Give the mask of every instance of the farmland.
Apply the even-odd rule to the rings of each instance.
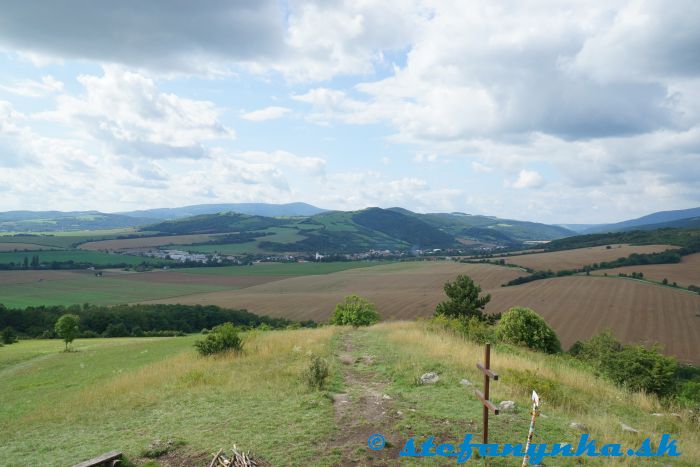
[[[159,236],[153,237],[147,236],[134,238],[120,239],[110,239],[84,243],[78,247],[83,250],[102,251],[115,251],[129,249],[149,248],[169,245],[186,244],[210,241],[214,236],[206,234]]]
[[[51,251],[33,252],[4,252],[0,253],[0,263],[5,264],[13,263],[18,264],[22,263],[25,257],[31,259],[32,256],[37,255],[42,262],[50,263],[53,262],[65,262],[72,261],[76,263],[87,263],[97,265],[123,264],[134,265],[140,264],[144,261],[143,257],[124,255],[111,254],[93,251],[69,250],[49,250]]]
[[[633,272],[640,272],[644,274],[644,279],[660,282],[666,279],[671,283],[675,282],[679,285],[685,287],[692,285],[700,286],[700,253],[684,256],[680,263],[623,267],[595,272],[595,274],[600,275],[606,273],[610,275],[616,275],[621,273],[630,275]]]
[[[0,252],[11,252],[27,250],[27,251],[48,250],[54,249],[57,247],[50,246],[31,243],[11,242],[2,242],[2,237],[0,237]]]
[[[609,246],[600,246],[553,252],[539,253],[504,257],[506,263],[538,270],[551,270],[556,271],[566,269],[575,269],[605,261],[612,261],[622,257],[626,257],[633,253],[654,253],[676,248],[671,245],[638,245],[617,244]]]

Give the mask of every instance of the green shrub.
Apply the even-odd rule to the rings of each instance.
[[[495,327],[473,316],[469,318],[449,318],[440,314],[429,321],[431,325],[452,331],[462,337],[480,344],[498,342],[498,338]]]
[[[232,323],[225,323],[215,327],[207,334],[203,340],[196,341],[194,345],[200,354],[205,356],[228,351],[240,352],[243,348],[243,344],[241,339]]]
[[[548,353],[556,353],[561,351],[561,346],[558,337],[552,328],[546,323],[544,319],[531,309],[522,307],[513,307],[504,314],[497,326],[497,333],[500,339],[504,341],[516,345],[525,346],[532,349]]]
[[[336,305],[335,310],[330,322],[337,325],[368,326],[379,322],[379,315],[374,304],[363,298],[356,295],[345,296],[344,301]]]
[[[664,396],[672,393],[675,389],[678,364],[674,358],[663,355],[656,346],[649,348],[639,345],[625,345],[616,340],[608,330],[577,346],[574,353],[576,357],[590,363],[603,375],[619,385],[634,391],[643,391]]]
[[[304,380],[311,389],[322,390],[325,386],[330,374],[329,366],[326,360],[318,356],[312,355],[308,367],[304,372],[303,377]]]
[[[0,334],[0,340],[3,344],[7,345],[12,344],[18,341],[17,335],[12,327],[6,327]]]

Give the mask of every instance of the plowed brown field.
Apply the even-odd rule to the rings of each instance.
[[[610,277],[577,276],[536,281],[518,286],[501,288],[492,292],[493,297],[486,310],[492,312],[501,312],[512,306],[527,306],[538,312],[556,331],[565,349],[578,340],[583,340],[607,328],[611,328],[615,336],[624,341],[650,344],[657,342],[662,344],[664,351],[686,361],[700,363],[700,295],[642,282]]]
[[[681,263],[623,267],[612,269],[596,271],[595,275],[602,275],[606,273],[609,275],[616,275],[619,273],[631,274],[633,272],[643,272],[644,278],[656,281],[661,281],[666,277],[670,283],[675,282],[682,286],[695,285],[700,287],[700,253],[697,253],[683,257]]]
[[[249,276],[231,276],[221,275],[191,274],[183,272],[171,271],[154,271],[135,274],[122,274],[113,278],[129,281],[158,283],[173,284],[194,284],[217,285],[229,286],[233,288],[243,288],[280,280],[284,279],[289,276],[257,276],[253,275]]]
[[[291,278],[239,290],[207,293],[186,296],[175,299],[156,301],[163,303],[208,304],[234,308],[245,308],[255,313],[286,317],[299,320],[312,319],[323,321],[328,319],[335,305],[349,294],[357,294],[366,297],[377,305],[384,319],[406,319],[431,315],[437,303],[444,299],[443,287],[445,282],[453,279],[459,274],[468,274],[484,289],[499,288],[501,284],[521,275],[520,271],[508,268],[489,265],[463,264],[452,262],[404,263],[350,270],[321,276],[307,276]]]
[[[550,269],[554,271],[569,269],[580,268],[584,266],[605,261],[611,261],[622,257],[626,257],[633,253],[651,253],[663,251],[677,247],[670,245],[644,245],[640,246],[622,245],[611,245],[612,249],[607,249],[606,246],[602,246],[561,251],[504,257],[507,263],[530,268],[537,270],[546,270]]]
[[[128,249],[132,249],[147,248],[170,245],[184,245],[209,241],[214,236],[207,234],[194,234],[192,235],[183,235],[169,236],[149,237],[122,239],[103,240],[99,241],[89,242],[79,245],[80,249],[96,251],[108,250],[112,251]]]

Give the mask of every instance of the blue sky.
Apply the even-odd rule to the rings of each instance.
[[[661,210],[700,206],[700,4],[693,1],[551,2],[387,0],[339,1],[164,1],[84,2],[77,0],[46,3],[7,1],[0,22],[0,209],[117,211],[213,202],[307,202],[329,209],[400,206],[421,212],[456,211],[554,223],[589,223],[615,221]]]

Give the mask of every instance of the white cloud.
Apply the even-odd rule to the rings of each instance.
[[[243,113],[241,116],[242,119],[257,122],[281,118],[291,113],[291,109],[285,107],[277,106],[270,106],[265,108],[254,111]]]
[[[161,92],[152,79],[140,73],[130,72],[116,66],[105,66],[102,76],[82,75],[77,78],[86,91],[83,97],[65,94],[56,97],[57,109],[39,114],[37,118],[62,123],[80,128],[98,141],[111,145],[115,153],[152,158],[185,157],[197,158],[204,155],[201,143],[207,140],[233,137],[233,132],[218,121],[222,111],[212,102],[183,98],[174,94]]]
[[[46,76],[42,77],[41,81],[29,80],[23,80],[8,84],[0,84],[0,90],[2,90],[14,94],[27,97],[42,97],[54,93],[63,91],[63,83],[49,75]]]
[[[476,161],[473,161],[471,164],[472,170],[478,173],[489,173],[493,172],[493,168],[491,167]]]
[[[519,173],[517,178],[511,185],[512,187],[517,189],[538,188],[544,185],[544,178],[536,171],[522,169]]]

